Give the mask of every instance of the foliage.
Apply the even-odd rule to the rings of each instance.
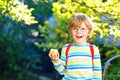
[[[46,70],[49,71],[53,69],[49,68],[51,65],[47,66],[46,63],[51,63],[47,60],[48,58],[42,56],[45,56],[40,53],[43,53],[41,49],[38,50],[33,44],[34,43],[29,42],[28,37],[29,36],[33,35],[32,30],[34,33],[35,29],[36,28],[30,27],[33,26],[37,26],[35,25],[30,25],[28,24],[33,24],[37,22],[32,18],[33,16],[31,15],[33,11],[33,15],[37,18],[42,11],[43,13],[43,10],[41,10],[41,6],[44,8],[42,4],[47,5],[45,9],[46,9],[46,14],[41,14],[45,16],[50,16],[51,14],[51,9],[52,5],[50,3],[44,2],[44,1],[38,4],[37,4],[32,3],[32,2],[32,0],[28,0],[29,1],[25,0],[29,6],[25,5],[17,0],[0,0],[0,37],[0,66],[1,64],[0,71],[0,78],[3,79],[8,79],[8,77],[12,77],[18,80],[24,80],[21,78],[25,78],[26,76],[27,70],[38,73],[43,70],[44,70],[48,69]],[[27,26],[22,22],[25,22],[29,27],[25,27]],[[37,9],[33,10],[33,8],[30,7],[33,7]],[[31,5],[30,2],[32,5],[36,5],[35,6],[31,6]],[[42,59],[44,62],[44,63],[40,60]],[[28,17],[28,18],[25,17],[29,16]],[[41,22],[40,20],[39,22]],[[12,78],[11,80],[13,80]],[[33,36],[32,37],[33,39]]]
[[[109,65],[108,64],[108,62],[106,65],[107,60],[111,59],[114,55],[115,56],[120,55],[120,47],[119,47],[116,45],[114,45],[114,47],[109,44],[105,44],[101,42],[102,43],[98,43],[99,45],[98,44],[100,51],[101,54],[102,52],[101,57],[102,60],[101,61],[103,69],[103,71],[104,73],[104,69],[107,68],[107,72],[106,70],[104,77],[104,80],[112,80],[110,79],[115,80],[120,78],[119,74],[120,70],[119,71],[120,63],[119,65],[120,58],[115,59],[111,61]],[[108,66],[109,67],[105,67],[107,64]]]
[[[20,32],[20,30],[16,27],[15,26],[12,30],[11,27],[12,29],[12,25],[8,18],[4,17],[1,17],[0,20],[1,23],[0,24],[1,25],[0,30],[0,45],[1,43],[0,48],[0,60],[1,58],[0,63],[1,67],[0,70],[1,68],[0,72],[1,70],[0,74],[2,73],[4,75],[9,75],[12,73],[10,72],[15,72],[19,70],[19,64],[18,66],[17,62],[19,58],[17,58],[18,57],[17,55],[21,53],[23,53],[24,48],[23,47],[22,48],[23,44],[21,44],[19,39],[18,36]],[[4,25],[5,22],[9,23]],[[9,24],[9,28],[8,26]],[[16,28],[16,32],[15,30]],[[16,57],[17,59],[16,61]]]
[[[116,55],[120,54],[119,52],[120,52],[117,42],[118,43],[120,39],[120,4],[119,0],[96,0],[98,1],[94,0],[90,1],[91,0],[58,0],[57,2],[53,2],[53,9],[52,7],[53,12],[53,16],[55,20],[54,25],[55,26],[50,25],[50,24],[47,20],[44,24],[44,26],[39,25],[39,29],[40,35],[43,39],[43,42],[41,43],[36,42],[35,45],[40,48],[44,49],[44,51],[51,49],[49,48],[54,48],[61,49],[62,46],[66,43],[70,43],[72,39],[71,40],[68,31],[68,27],[67,27],[69,23],[70,18],[73,14],[78,13],[84,13],[92,19],[94,27],[94,30],[91,36],[90,37],[89,42],[94,44],[98,46],[100,49],[101,56],[102,62],[103,63],[108,59]],[[119,68],[116,66],[114,66],[115,69]],[[114,71],[113,69],[110,71]],[[116,64],[119,65],[119,64],[120,63]],[[111,74],[113,75],[112,72]]]
[[[51,2],[54,0],[25,0],[25,4],[16,0],[0,0],[0,52],[0,74],[3,75],[11,76],[14,72],[16,76],[17,74],[17,78],[22,79],[21,76],[24,75],[20,72],[25,68],[26,69],[30,68],[32,70],[36,69],[36,63],[40,63],[39,66],[41,63],[43,59],[44,64],[41,64],[45,67],[47,67],[48,71],[51,67],[47,65],[46,66],[46,62],[48,65],[47,57],[46,59],[47,53],[42,56],[37,54],[38,53],[43,54],[43,52],[38,52],[41,50],[47,51],[51,48],[55,48],[60,49],[66,43],[71,42],[71,41],[67,28],[69,21],[70,18],[73,14],[81,12],[84,13],[92,19],[94,24],[94,31],[91,36],[89,42],[96,44],[100,49],[100,50],[102,61],[103,64],[107,59],[111,58],[111,57],[119,54],[120,50],[117,44],[118,41],[120,37],[120,4],[119,0],[103,0],[103,3],[102,0],[91,0],[93,1],[87,0],[57,0],[57,2]],[[27,39],[26,35],[27,36],[32,34],[28,31],[31,29],[27,27],[22,23],[17,23],[22,21],[29,25],[30,24],[32,24],[37,23],[35,19],[37,19],[39,24],[42,24],[38,26],[39,36],[42,40],[42,42],[35,42],[35,44],[40,50],[36,49],[33,44],[26,43]],[[119,61],[115,61],[114,63],[113,61],[114,66],[110,66],[108,77],[108,80],[117,75],[115,75],[109,72],[112,72],[119,73]],[[49,25],[52,24],[47,21],[48,17],[52,15],[53,12],[53,17],[55,20],[54,25]],[[37,26],[37,24],[35,25],[31,25],[33,26]],[[33,13],[35,17],[32,16]],[[45,21],[43,26],[43,21]],[[38,68],[37,71],[38,73]]]
[[[34,11],[32,13],[36,18],[37,19],[39,24],[43,25],[43,22],[49,18],[52,14],[52,0],[49,1],[45,0],[25,0],[25,4],[30,5],[28,6],[34,8]],[[50,3],[50,1],[51,1],[51,2]]]
[[[120,65],[119,64],[120,58],[118,58],[116,59],[110,63],[109,67],[107,69],[105,77],[105,80],[112,80],[110,79],[115,80],[119,80],[120,78],[120,68],[119,70]]]
[[[46,50],[50,49],[51,47],[58,48],[58,49],[64,44],[67,42],[68,42],[72,41],[70,40],[68,32],[67,27],[69,23],[69,20],[72,15],[76,13],[84,13],[91,18],[94,24],[94,30],[89,41],[93,43],[94,40],[96,45],[96,42],[97,44],[96,37],[97,37],[101,38],[99,39],[106,38],[105,40],[112,41],[114,45],[115,44],[116,44],[120,37],[120,24],[119,26],[120,20],[120,15],[119,17],[120,11],[120,2],[117,0],[107,0],[106,2],[102,2],[102,0],[97,1],[95,0],[92,1],[88,0],[81,1],[79,0],[58,0],[58,1],[53,3],[53,16],[55,20],[55,25],[54,27],[50,25],[51,24],[46,21],[44,25],[45,26],[39,26],[40,30],[40,36],[41,36],[45,39],[44,42],[39,45],[40,48],[40,46]],[[35,43],[36,45],[40,43]]]
[[[35,17],[33,17],[31,13],[31,12],[35,9],[31,8],[29,10],[27,5],[24,5],[24,3],[20,2],[17,0],[0,0],[0,16],[5,16],[3,15],[7,16],[11,16],[12,19],[18,21],[18,22],[22,21],[29,25],[32,24],[37,23],[37,20],[36,22]]]
[[[57,37],[60,36],[65,36],[60,34],[58,36],[58,33],[54,33],[57,29],[52,28],[50,25],[49,26],[47,20],[45,23],[46,26],[45,27],[39,26],[39,30],[41,37],[44,37],[44,38],[41,44],[40,43],[40,46],[38,42],[33,43],[39,48],[41,48],[45,51],[49,49],[50,48],[55,48],[59,49],[63,44],[58,41],[61,40],[61,37]],[[54,34],[54,36],[51,35]],[[59,30],[59,29],[58,28],[58,30]],[[41,35],[41,33],[42,33],[42,34]],[[46,35],[47,36],[45,36],[45,35]],[[65,39],[65,41],[66,41],[66,40]],[[46,46],[45,47],[45,45],[46,45]]]
[[[35,48],[31,42],[30,44],[27,40],[28,33],[30,33],[30,29],[29,28],[24,25],[26,24],[18,23],[16,22],[11,20],[11,19],[8,18],[10,17],[3,16],[1,17],[0,18],[0,45],[1,43],[0,48],[0,76],[1,74],[0,79],[2,75],[3,76],[9,76],[7,77],[11,76],[12,78],[12,76],[17,79],[22,79],[23,77],[23,73],[25,69],[29,69],[29,67],[32,67],[32,69],[35,69],[34,66],[36,63],[36,62],[40,61],[40,56],[36,53],[38,53],[37,50],[38,52],[37,48],[35,51]],[[32,64],[30,63],[32,60]]]

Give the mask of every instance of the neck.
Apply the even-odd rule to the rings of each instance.
[[[87,42],[78,43],[74,42],[73,41],[74,44],[79,45],[86,44]]]

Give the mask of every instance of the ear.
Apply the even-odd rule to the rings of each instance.
[[[89,30],[88,34],[88,38],[89,38],[92,32],[92,30]]]
[[[88,34],[89,36],[92,32],[92,30],[89,30]]]
[[[70,30],[68,31],[70,36],[71,38],[72,36],[72,34]]]

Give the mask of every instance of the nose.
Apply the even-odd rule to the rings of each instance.
[[[77,31],[77,33],[81,33],[82,32],[80,28],[78,28]]]

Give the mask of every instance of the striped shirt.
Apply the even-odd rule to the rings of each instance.
[[[94,45],[93,44],[94,52],[94,57],[93,61],[94,65],[92,63],[92,58],[90,50],[90,44],[88,43],[80,45],[78,45],[72,44],[69,50],[68,57],[67,66],[65,65],[66,61],[66,57],[65,52],[68,44],[64,45],[62,48],[61,57],[60,55],[60,60],[58,61],[53,61],[53,63],[55,67],[56,70],[62,75],[64,75],[63,80],[102,80],[102,71],[101,67],[100,56],[98,48]]]

